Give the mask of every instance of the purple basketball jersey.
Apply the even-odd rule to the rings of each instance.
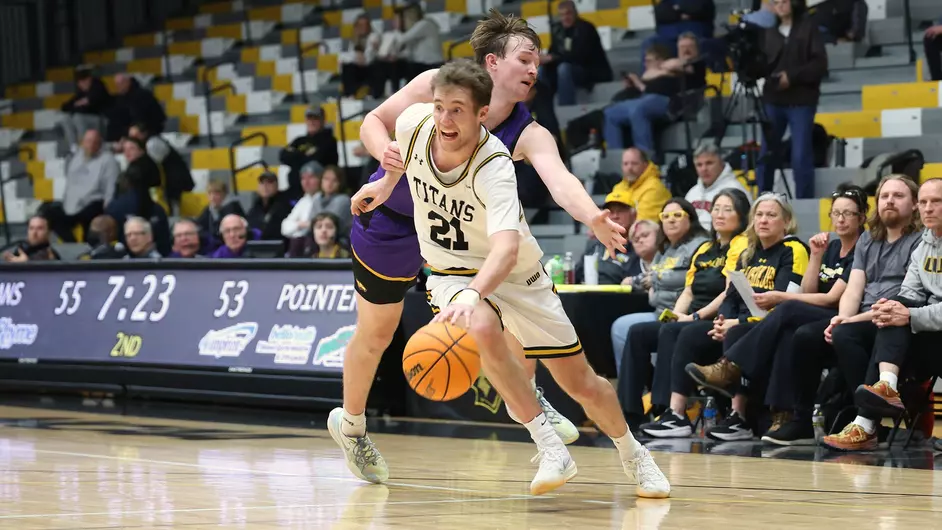
[[[358,258],[365,264],[378,273],[392,277],[404,277],[416,275],[423,261],[419,255],[419,247],[413,224],[384,215],[377,210],[377,219],[371,222],[368,229],[364,228],[359,220],[355,221],[351,234],[351,245]],[[509,117],[490,132],[504,143],[512,155],[520,135],[533,120],[529,109],[522,103],[517,103]],[[407,176],[402,176],[384,206],[403,216],[411,217],[415,214]],[[370,183],[385,177],[385,170],[381,167],[369,178]]]

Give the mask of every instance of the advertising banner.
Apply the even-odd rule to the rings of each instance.
[[[56,361],[111,362],[222,368],[248,371],[269,370],[341,373],[345,348],[352,335],[356,319],[356,297],[350,270],[209,270],[205,269],[141,270],[83,270],[5,271],[0,279],[0,359],[17,359],[22,363]]]

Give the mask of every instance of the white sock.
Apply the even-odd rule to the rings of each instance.
[[[891,388],[895,391],[897,391],[898,378],[897,374],[891,373],[893,372],[880,372],[880,380],[887,382]]]
[[[366,435],[366,422],[365,413],[363,413],[356,415],[351,414],[344,409],[341,425],[341,431],[345,436],[352,437],[361,437]]]
[[[532,420],[524,424],[530,433],[533,440],[539,445],[541,445],[555,441],[562,443],[555,431],[552,425],[546,418],[542,411]]]
[[[642,446],[633,436],[629,428],[622,437],[612,439],[622,459],[633,459],[637,451]]]
[[[859,426],[868,434],[873,434],[875,431],[874,421],[872,419],[861,417],[863,416],[857,416],[853,422],[855,424]]]

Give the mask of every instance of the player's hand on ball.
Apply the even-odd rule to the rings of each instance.
[[[373,210],[388,200],[398,181],[395,174],[391,175],[373,182],[368,183],[363,186],[355,193],[351,199],[351,213],[356,216]]]
[[[451,303],[434,317],[432,322],[444,322],[459,326],[466,329],[470,328],[471,322],[471,316],[475,308],[474,305],[458,303]]]
[[[592,220],[590,226],[597,240],[601,242],[613,257],[616,249],[626,253],[626,246],[627,241],[624,235],[626,229],[611,219],[609,210],[605,209],[599,212]]]
[[[384,149],[381,165],[386,171],[397,172],[401,173],[405,171],[405,167],[402,160],[398,144],[396,141],[391,141]]]

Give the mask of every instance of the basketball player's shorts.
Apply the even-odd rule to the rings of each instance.
[[[355,216],[351,231],[350,240],[353,257],[352,264],[356,291],[366,300],[374,304],[388,304],[402,302],[407,291],[416,283],[418,274],[424,263],[420,253],[419,245],[412,218],[401,214],[384,206],[380,206],[372,212]]]
[[[514,335],[523,347],[527,358],[538,359],[566,357],[583,353],[581,344],[551,280],[539,262],[525,272],[513,273],[485,300],[497,314],[503,326]],[[449,304],[460,291],[468,286],[477,271],[472,269],[452,269],[440,270],[433,268],[427,282],[430,304],[435,314]]]

